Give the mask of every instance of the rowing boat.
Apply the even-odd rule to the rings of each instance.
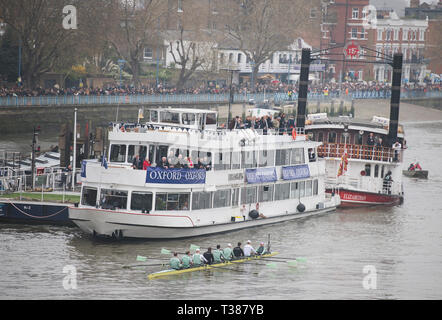
[[[403,170],[403,175],[410,177],[417,178],[422,178],[427,179],[428,177],[428,170]]]
[[[176,270],[174,269],[163,270],[158,272],[152,273],[147,276],[149,280],[165,276],[174,275],[191,272],[198,271],[214,269],[223,267],[254,260],[257,260],[274,256],[278,254],[278,252],[272,252],[274,253],[265,254],[261,256],[255,256],[244,258],[216,264],[210,265],[206,265],[202,266]]]

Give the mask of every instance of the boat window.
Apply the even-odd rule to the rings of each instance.
[[[158,145],[160,146],[156,146],[156,163],[157,165],[161,163],[162,159],[162,157],[166,157],[167,159],[168,151],[168,146],[164,145]]]
[[[331,143],[336,143],[337,137],[337,136],[336,132],[329,132],[328,135],[328,142]]]
[[[158,122],[158,111],[154,110],[151,110],[150,113],[150,121],[153,122]]]
[[[366,164],[365,167],[365,176],[371,176],[371,166],[370,164]]]
[[[305,181],[300,181],[298,187],[299,185],[299,195],[301,198],[305,196]]]
[[[230,206],[231,194],[231,190],[229,189],[225,190],[216,190],[218,191],[214,192],[213,199],[213,208],[217,208]]]
[[[374,177],[378,177],[379,175],[379,166],[377,163],[374,168]]]
[[[236,207],[238,206],[239,198],[239,190],[241,189],[237,188],[233,188],[235,189],[232,189],[232,207]]]
[[[192,193],[192,210],[206,209],[210,209],[212,207],[211,202],[212,197],[212,193],[208,192],[196,192]]]
[[[275,162],[275,150],[263,150],[259,151],[259,166],[262,167],[270,166],[274,166]]]
[[[182,116],[182,124],[187,125],[193,125],[195,124],[196,116],[194,113],[183,113]]]
[[[323,132],[318,132],[317,141],[323,142],[324,141],[324,137]]]
[[[178,112],[162,111],[160,113],[160,121],[166,123],[179,124],[179,114]]]
[[[313,148],[309,148],[308,151],[309,162],[315,162],[316,160],[316,156],[315,149]]]
[[[169,151],[167,159],[168,159],[169,164],[170,164],[176,167],[187,167],[188,165],[188,161],[186,160],[189,155],[189,151],[187,149],[179,148],[170,148]]]
[[[241,167],[241,156],[240,152],[232,152],[231,157],[231,169],[240,169]]]
[[[169,211],[174,210],[189,210],[189,193],[156,193],[156,200],[155,209],[159,211],[163,211],[165,210]]]
[[[290,183],[282,183],[280,184],[276,184],[275,187],[275,201],[277,200],[281,200],[288,199],[290,195]]]
[[[117,209],[126,209],[127,207],[127,201],[128,193],[127,191],[108,189],[101,189],[100,196],[100,200],[101,208],[106,209],[116,210]]]
[[[257,162],[256,151],[242,151],[241,154],[241,158],[242,168],[253,168],[257,167]]]
[[[243,187],[241,190],[241,204],[249,204],[258,202],[255,200],[257,199],[256,195],[257,187]]]
[[[125,162],[126,154],[126,145],[121,145],[113,144],[111,145],[110,156],[110,162],[118,162],[122,163]]]
[[[276,150],[276,156],[275,165],[278,166],[282,165],[286,165],[290,164],[290,149],[279,149],[281,150]]]
[[[291,164],[303,164],[305,163],[304,150],[303,148],[293,148],[295,149],[291,149]]]
[[[313,181],[313,195],[318,195],[318,180],[316,179],[314,180]]]
[[[83,187],[81,199],[81,204],[84,205],[96,207],[97,193],[97,188],[85,187]]]
[[[129,145],[128,148],[128,154],[127,161],[128,163],[132,163],[136,155],[139,155],[139,158],[143,160],[146,158],[147,154],[147,146],[139,145]]]
[[[359,145],[362,145],[363,143],[363,134],[359,133],[355,136],[355,143]]]
[[[312,180],[308,180],[307,182],[306,180],[305,187],[306,187],[305,196],[308,197],[312,196]]]
[[[385,167],[386,166],[382,165],[381,172],[381,178],[384,178],[384,171]]]
[[[152,193],[150,192],[137,192],[133,191],[131,195],[131,210],[137,210],[148,213],[152,210]]]
[[[266,185],[262,186],[259,186],[258,191],[258,201],[260,202],[273,201],[273,195],[274,185]]]
[[[206,116],[206,125],[216,125],[216,113],[207,113]]]
[[[225,152],[221,153],[216,153],[214,159],[214,169],[217,170],[226,170],[230,169],[230,159],[231,153],[229,152]]]
[[[299,183],[297,182],[293,182],[291,183],[290,198],[297,199],[300,197]]]

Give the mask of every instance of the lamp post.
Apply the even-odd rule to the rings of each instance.
[[[125,60],[121,59],[119,59],[118,62],[120,73],[120,90],[122,86],[122,69],[123,69],[126,62]]]
[[[230,71],[231,75],[230,79],[229,94],[229,102],[228,109],[227,124],[227,128],[230,122],[231,105],[233,102],[233,94],[232,90],[233,78],[233,72],[237,72],[241,70],[238,69],[222,69],[220,70]]]
[[[75,108],[74,111],[74,140],[73,145],[74,143],[73,150],[73,156],[72,175],[72,190],[75,191],[75,180],[76,162],[76,154],[77,130],[77,108]]]

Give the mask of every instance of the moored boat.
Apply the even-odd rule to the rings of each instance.
[[[266,225],[332,212],[340,202],[339,196],[324,194],[325,163],[320,159],[308,157],[309,151],[315,152],[321,143],[305,139],[303,128],[299,128],[296,135],[281,135],[278,131],[247,129],[217,129],[216,112],[206,110],[165,108],[148,110],[145,116],[146,124],[112,124],[109,133],[109,144],[108,161],[84,161],[82,167],[82,198],[78,207],[70,207],[69,216],[82,230],[92,235],[122,238],[147,238],[156,239],[181,238],[204,235]],[[149,160],[143,170],[141,158]]]

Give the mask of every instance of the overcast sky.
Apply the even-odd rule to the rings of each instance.
[[[404,15],[405,10],[404,8],[409,6],[410,0],[370,0],[370,3],[378,8],[384,7],[393,8],[400,17]],[[420,0],[420,3],[426,2],[430,4],[432,3],[436,3],[439,1],[437,0]]]

